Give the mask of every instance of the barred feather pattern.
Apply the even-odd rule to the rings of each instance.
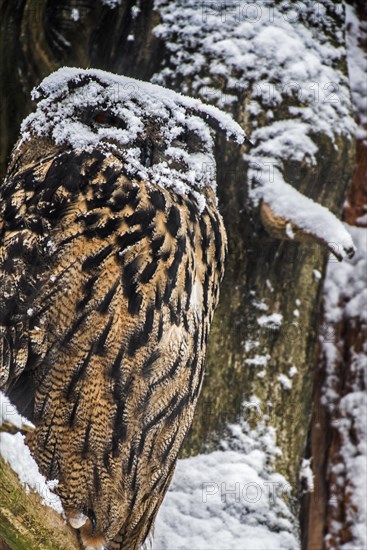
[[[0,192],[0,326],[2,338],[2,358],[0,384],[24,413],[34,421],[36,428],[28,443],[42,473],[49,479],[59,479],[58,490],[68,519],[75,526],[78,518],[86,516],[79,533],[84,547],[135,550],[146,540],[171,479],[183,440],[190,426],[203,379],[203,363],[210,324],[218,297],[226,250],[226,235],[213,190],[204,189],[206,207],[201,213],[194,194],[180,195],[157,184],[131,179],[124,174],[124,165],[117,155],[101,151],[81,152],[56,147],[45,138],[36,137],[17,149]]]

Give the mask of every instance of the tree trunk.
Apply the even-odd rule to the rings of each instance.
[[[304,455],[312,406],[313,367],[315,363],[319,307],[327,254],[315,244],[308,245],[276,240],[268,236],[261,222],[258,209],[250,198],[246,178],[249,166],[238,147],[227,144],[218,136],[216,145],[218,169],[218,190],[220,206],[228,233],[229,255],[219,304],[210,336],[206,365],[207,374],[193,425],[185,444],[184,456],[215,448],[225,433],[226,425],[245,413],[250,424],[255,426],[260,419],[277,430],[277,443],[283,453],[276,467],[289,481],[292,488],[293,512],[299,512],[299,475],[301,460]],[[73,0],[24,0],[15,3],[2,0],[1,5],[1,95],[2,103],[0,136],[2,153],[0,169],[4,172],[10,151],[18,135],[20,122],[33,108],[29,91],[52,71],[63,65],[99,68],[146,80],[170,63],[170,55],[163,41],[157,38],[152,29],[160,22],[160,14],[153,9],[153,0],[143,1],[138,15],[131,14],[135,1],[123,1],[119,7],[111,9],[99,1]],[[316,165],[284,158],[283,177],[301,192],[340,214],[352,172],[354,148],[353,142],[340,135],[333,141],[327,133],[317,132],[311,138],[317,146]],[[255,128],[255,118],[260,126],[265,125],[268,106],[264,104],[255,116],[245,110],[253,99],[253,88],[238,92],[237,100],[229,110],[241,125],[249,132]],[[299,98],[284,93],[278,105],[272,107],[274,120],[283,120],[290,101],[296,108],[301,102]],[[184,90],[190,95],[199,95],[189,79],[167,79],[166,84],[178,91]],[[344,24],[343,15],[336,11],[329,14],[332,25],[322,30],[332,38],[336,28]],[[258,323],[264,312],[268,315],[279,313],[284,320],[280,326]],[[279,376],[288,376],[293,366],[297,371],[288,387],[280,382]],[[337,62],[339,69],[345,71],[345,60],[342,56]],[[71,20],[72,10],[78,9],[79,21]],[[310,28],[314,24],[311,17],[304,24]],[[219,91],[223,85],[219,78],[217,86]]]
[[[322,325],[325,330],[321,334],[322,343],[315,371],[314,393],[313,400],[316,412],[310,430],[309,453],[312,457],[316,491],[304,504],[304,547],[310,550],[319,549],[336,550],[342,545],[357,549],[365,547],[363,540],[365,529],[365,496],[362,492],[362,503],[358,499],[359,488],[366,485],[366,472],[351,467],[351,463],[367,464],[364,450],[365,434],[361,429],[365,426],[367,411],[365,399],[367,376],[366,348],[367,330],[363,309],[350,309],[351,302],[357,300],[366,279],[366,259],[367,165],[367,143],[366,104],[363,112],[359,112],[359,101],[354,101],[355,118],[360,130],[356,143],[356,161],[350,189],[344,206],[343,217],[346,223],[355,228],[356,235],[360,236],[360,249],[352,263],[354,268],[351,276],[342,279],[340,285],[331,268],[328,274],[331,284],[335,283],[333,290],[337,298],[334,310],[340,309],[341,314],[336,313],[331,320],[328,305],[329,295],[325,295]],[[367,21],[367,7],[364,2],[353,0],[352,4],[356,11],[361,32]],[[356,27],[348,31],[359,43],[359,49],[367,55],[367,31],[356,33]],[[329,347],[335,352],[327,353]]]

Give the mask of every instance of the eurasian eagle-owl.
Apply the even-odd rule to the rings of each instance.
[[[43,81],[34,93],[38,109],[23,122],[21,137],[13,152],[6,177],[0,189],[0,328],[5,345],[5,358],[0,370],[0,384],[20,410],[36,425],[28,443],[42,473],[49,479],[59,479],[58,491],[71,526],[79,528],[84,547],[136,549],[145,541],[172,476],[180,447],[191,423],[202,381],[205,347],[221,281],[226,250],[226,235],[216,201],[212,127],[217,125],[241,143],[244,133],[230,118],[214,108],[154,85],[95,70],[61,69]]]

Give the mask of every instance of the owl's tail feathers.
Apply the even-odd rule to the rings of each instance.
[[[109,543],[105,550],[151,550],[152,548],[153,537],[149,535],[145,542],[142,543],[141,541],[134,538],[133,539],[129,538],[128,539],[121,533],[116,537],[114,538],[113,542]],[[88,548],[85,550],[92,550],[94,549]]]
[[[149,529],[149,534],[145,537],[144,533],[145,529],[130,533],[125,528],[114,537],[113,541],[107,540],[105,536],[96,531],[96,523],[93,511],[89,516],[79,511],[71,509],[64,508],[65,514],[70,525],[74,528],[79,530],[79,536],[83,546],[84,550],[151,550],[153,541],[153,527]]]

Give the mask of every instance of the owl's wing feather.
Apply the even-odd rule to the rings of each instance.
[[[199,218],[198,207],[193,198],[184,199],[157,185],[128,180],[123,174],[123,166],[118,159],[97,152],[93,154],[68,152],[44,163],[32,172],[10,178],[4,188],[7,194],[2,200],[3,209],[8,208],[9,200],[16,205],[12,215],[7,214],[2,231],[1,262],[3,267],[11,263],[0,283],[8,296],[1,325],[12,339],[5,365],[8,386],[24,390],[30,376],[34,387],[29,389],[36,427],[30,446],[42,472],[50,479],[59,478],[59,491],[66,513],[72,519],[83,514],[89,518],[81,529],[83,542],[92,546],[115,540],[113,547],[135,549],[144,541],[169,483],[183,439],[190,425],[202,378],[202,366],[209,323],[217,297],[225,250],[224,233],[218,214],[205,210]]]

